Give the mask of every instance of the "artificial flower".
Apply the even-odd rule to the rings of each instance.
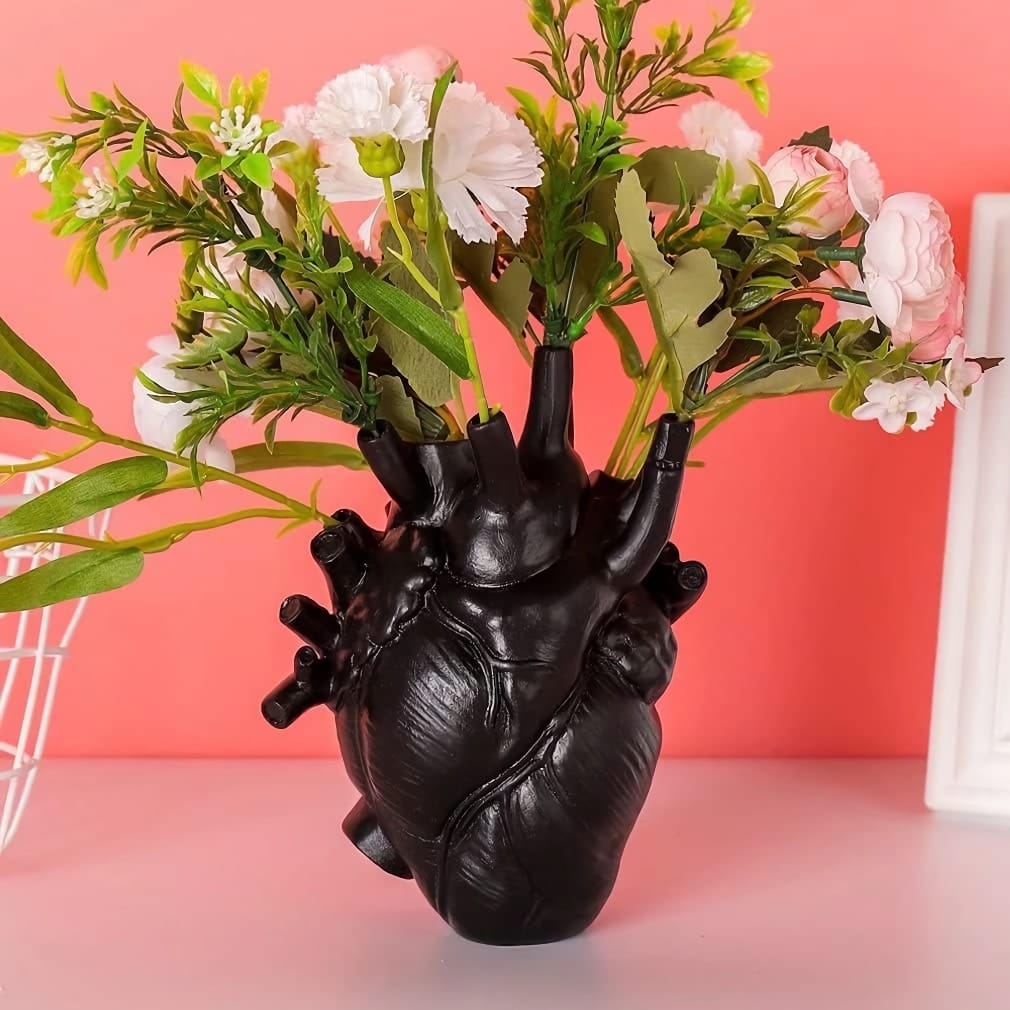
[[[785,231],[815,239],[823,239],[842,230],[853,217],[855,211],[848,189],[848,174],[844,165],[836,156],[820,148],[806,145],[786,146],[774,153],[763,168],[773,189],[777,205],[781,207],[794,189],[817,179],[821,179],[821,194],[815,205],[804,211],[802,217],[806,220],[794,220],[785,225]]]
[[[960,409],[965,409],[967,396],[971,390],[983,377],[983,368],[978,362],[966,359],[967,349],[964,337],[955,337],[945,355],[950,359],[945,369],[946,395],[948,400]]]
[[[702,150],[732,166],[737,191],[755,180],[752,163],[758,162],[763,141],[762,135],[749,127],[740,114],[716,101],[703,101],[693,105],[680,119],[680,128],[689,147],[696,150]]]
[[[265,152],[272,156],[273,150],[283,143],[293,144],[302,152],[309,152],[315,150],[317,142],[310,129],[310,122],[315,110],[313,106],[308,104],[301,104],[285,108],[281,127],[269,136],[265,143]],[[279,161],[284,162],[297,156],[293,151],[279,156]]]
[[[35,139],[26,140],[18,147],[18,155],[23,159],[24,171],[28,173],[37,175],[41,183],[46,184],[52,182],[55,174],[54,163],[59,148],[64,147],[73,143],[73,138],[68,135],[64,135],[47,142]]]
[[[155,399],[138,378],[133,380],[135,426],[142,440],[149,445],[175,453],[179,435],[190,423],[190,405],[183,402],[163,402]],[[200,385],[180,377],[173,365],[179,350],[178,341],[173,337],[157,337],[147,345],[156,354],[140,369],[147,378],[170,392],[187,393],[202,389]],[[234,456],[219,434],[199,445],[197,457],[201,462],[219,469],[235,472]]]
[[[885,190],[880,171],[876,164],[862,147],[850,140],[832,143],[831,153],[841,161],[848,173],[848,191],[855,209],[868,223],[876,219],[884,198]]]
[[[501,227],[515,243],[525,236],[529,203],[519,189],[539,187],[543,179],[543,157],[526,125],[491,102],[471,83],[455,83],[449,87],[437,122],[433,158],[435,187],[451,228],[467,242],[495,242],[496,233],[489,221]]]
[[[380,60],[380,65],[397,70],[412,77],[421,84],[434,84],[448,69],[455,61],[454,56],[443,48],[427,45],[413,48],[396,54],[388,55]]]
[[[233,108],[224,108],[221,113],[220,120],[210,126],[211,131],[224,147],[226,156],[235,156],[250,150],[254,147],[263,135],[262,121],[260,116],[255,114],[246,119],[246,111],[243,105],[237,105]]]
[[[911,360],[921,362],[935,362],[943,359],[951,342],[963,334],[965,289],[962,278],[956,272],[946,293],[946,298],[939,308],[939,315],[931,319],[932,311],[924,312],[904,311],[896,325],[892,330],[891,339],[893,346],[915,345],[909,356]]]
[[[851,414],[855,420],[877,421],[885,432],[892,434],[901,433],[912,416],[912,431],[922,431],[932,426],[936,415],[945,402],[945,390],[942,383],[929,383],[925,378],[916,376],[893,383],[878,379],[871,381],[864,394],[865,402]]]
[[[917,319],[938,319],[948,303],[955,274],[953,242],[949,218],[940,204],[927,194],[903,193],[884,200],[878,216],[866,230],[863,266],[867,294],[876,314],[886,326],[907,333]]]
[[[84,179],[83,184],[87,194],[78,198],[76,202],[76,216],[81,219],[90,220],[102,217],[117,204],[117,190],[104,177],[100,168],[95,166],[92,177]]]
[[[401,144],[422,142],[429,136],[428,103],[419,81],[398,69],[374,65],[366,65],[335,78],[323,87],[318,94],[314,113],[309,124],[312,132],[323,144],[351,139],[373,140],[389,137]]]
[[[525,235],[528,199],[518,190],[541,185],[543,158],[526,125],[491,102],[470,83],[454,83],[449,86],[436,125],[433,149],[433,173],[436,192],[442,203],[450,228],[468,242],[494,242],[497,224],[517,243]],[[384,196],[382,182],[365,174],[352,142],[327,134],[319,150],[323,166],[317,173],[319,192],[331,203],[378,201]],[[423,189],[421,163],[422,143],[404,143],[404,168],[391,178],[393,189],[398,192]],[[370,219],[362,236],[366,242],[374,220]],[[313,121],[313,131],[320,137],[318,115]]]

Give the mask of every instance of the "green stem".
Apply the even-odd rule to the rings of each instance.
[[[0,466],[0,478],[7,478],[19,474],[35,472],[55,466],[81,455],[95,445],[95,440],[89,440],[60,454],[46,454],[44,458],[21,464]]]
[[[187,524],[179,524],[148,534],[124,540],[105,539],[101,540],[62,533],[45,531],[0,539],[0,552],[27,545],[59,543],[88,549],[110,551],[139,550],[145,553],[157,553],[167,550],[193,533],[215,529],[250,519],[263,518],[288,520],[299,517],[288,511],[265,509],[249,509]]]
[[[865,307],[870,307],[870,302],[868,296],[863,292],[841,287],[831,288],[831,297],[838,301],[859,305]]]
[[[845,247],[824,247],[816,250],[817,258],[824,262],[850,262],[858,264],[861,262],[864,252],[861,248]]]
[[[310,505],[298,501],[270,488],[233,473],[203,464],[198,464],[197,469],[202,478],[231,484],[286,507],[296,517],[319,521],[324,525],[334,525],[334,520]],[[182,456],[135,441],[108,433],[95,425],[87,426],[52,418],[51,427],[90,439],[95,443],[103,443],[162,460],[173,465],[185,468],[189,466],[190,461]]]
[[[399,259],[410,275],[422,289],[437,305],[441,306],[442,302],[439,291],[428,279],[414,262],[412,247],[408,236],[400,220],[396,204],[395,194],[390,176],[382,179],[386,206],[389,218],[400,245],[400,252]]]
[[[473,387],[478,409],[478,415],[481,422],[486,423],[490,418],[490,412],[482,376],[468,316],[464,306],[449,313],[456,329],[463,341],[470,372],[470,379]]]
[[[789,290],[771,299],[749,314],[737,318],[735,328],[740,328],[745,326],[764,315],[772,308],[790,299],[807,297],[812,294],[818,294],[832,296],[835,289],[808,285],[804,287]]]
[[[740,397],[732,401],[712,416],[702,428],[696,433],[692,445],[696,446],[709,436],[716,428],[735,414],[750,402],[750,397]]]
[[[614,477],[619,475],[624,457],[636,436],[642,429],[646,417],[658,390],[665,372],[666,360],[661,347],[657,344],[652,353],[644,377],[638,384],[634,398],[605,468],[605,472]]]

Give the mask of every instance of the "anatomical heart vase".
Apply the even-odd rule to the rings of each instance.
[[[660,750],[661,728],[654,706],[668,685],[676,649],[670,626],[700,596],[707,577],[700,563],[682,563],[668,537],[676,509],[693,425],[665,416],[658,425],[647,464],[633,483],[587,473],[572,444],[572,353],[543,347],[536,352],[529,416],[518,446],[504,414],[469,426],[469,441],[408,445],[390,427],[361,439],[361,449],[391,497],[386,531],[373,531],[354,513],[338,513],[339,525],[316,536],[312,549],[328,583],[333,612],[300,595],[284,601],[280,618],[308,644],[296,654],[294,675],[263,703],[265,718],[282,729],[313,705],[332,709],[347,770],[362,797],[344,821],[344,831],[360,850],[388,873],[415,880],[425,896],[453,928],[470,939],[497,944],[546,943],[580,933],[596,918],[612,890],[626,842],[648,794]]]
[[[707,33],[681,27],[663,0],[531,0],[498,6],[527,20],[538,40],[504,106],[489,100],[448,52],[428,45],[340,72],[304,104],[271,111],[267,71],[223,85],[210,69],[184,61],[174,102],[149,113],[118,88],[73,94],[61,74],[59,128],[0,135],[0,154],[11,154],[48,201],[38,214],[70,246],[69,273],[108,285],[107,263],[136,246],[176,246],[180,295],[132,381],[134,432],[112,431],[54,368],[60,325],[46,348],[36,350],[0,318],[0,420],[59,432],[58,448],[31,462],[0,466],[0,477],[57,465],[78,475],[0,518],[0,553],[60,544],[47,563],[0,582],[0,613],[32,611],[124,587],[141,576],[147,556],[249,519],[309,540],[329,598],[288,597],[280,619],[302,642],[289,677],[261,705],[266,720],[283,730],[314,708],[334,714],[341,755],[360,799],[343,821],[349,841],[383,871],[410,880],[459,935],[493,945],[557,942],[587,929],[607,902],[662,751],[656,704],[670,684],[677,649],[671,627],[701,597],[708,573],[669,542],[690,454],[748,404],[799,394],[828,394],[833,412],[896,433],[927,431],[942,411],[960,410],[997,359],[970,355],[963,333],[965,283],[956,270],[951,221],[938,201],[921,192],[887,194],[882,172],[857,141],[816,128],[762,156],[763,137],[711,90],[732,81],[767,114],[769,57],[737,47],[753,13],[753,0],[728,0]],[[576,449],[575,359],[597,403],[628,405],[608,458],[590,475]],[[125,539],[71,536],[67,529],[112,507],[172,495],[183,520]],[[480,358],[496,342],[529,366],[530,402],[519,438],[486,385]],[[383,530],[338,506],[347,472],[369,470],[390,498]],[[217,515],[216,496],[193,493],[213,482],[244,492],[252,507]],[[84,362],[120,368],[100,319]],[[297,495],[272,484],[271,472],[296,470],[314,489]],[[671,128],[653,113],[683,104],[676,136],[638,140]],[[79,472],[76,465],[96,447],[117,457]],[[325,431],[312,442],[295,428],[306,414]],[[254,445],[232,442],[251,422],[259,426]],[[190,649],[202,628],[173,628]],[[33,291],[27,274],[4,298]],[[247,700],[254,707],[272,674]]]

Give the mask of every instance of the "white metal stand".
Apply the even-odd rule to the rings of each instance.
[[[61,668],[72,637],[82,615],[87,600],[15,614],[0,615],[0,853],[9,845],[21,822],[36,779],[48,732]],[[66,481],[73,475],[50,468],[21,475],[0,487],[0,513],[4,513]],[[0,555],[0,581],[4,581],[60,556],[63,545],[53,544],[40,551],[33,546],[12,549]],[[82,534],[100,539],[107,530],[110,516],[108,510],[80,524]],[[0,465],[20,464],[25,460],[0,455]]]

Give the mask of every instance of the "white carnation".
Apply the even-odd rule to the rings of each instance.
[[[731,165],[734,172],[735,181],[737,189],[756,181],[751,162],[759,162],[763,139],[762,135],[749,127],[740,114],[716,101],[703,101],[692,106],[680,119],[681,130],[689,147],[696,150],[702,150]]]
[[[315,112],[308,123],[311,131],[323,144],[353,138],[365,139],[391,137],[404,144],[424,141],[429,134],[428,121],[429,107],[421,86],[412,76],[394,68],[366,65],[337,77],[322,88],[317,97]]]

